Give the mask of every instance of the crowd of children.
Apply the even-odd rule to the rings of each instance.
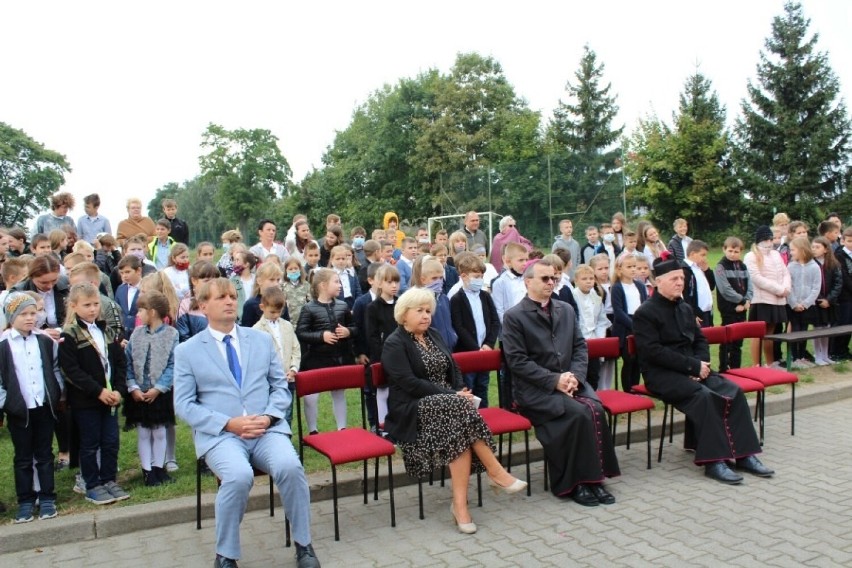
[[[257,224],[257,243],[249,248],[238,230],[223,233],[220,258],[213,243],[199,242],[191,256],[188,224],[177,217],[177,203],[164,199],[162,218],[156,221],[140,216],[141,202],[128,200],[129,219],[121,222],[118,241],[110,232],[110,221],[98,215],[98,195],[85,197],[85,213],[75,225],[66,214],[75,204],[69,194],[56,194],[51,213],[35,225],[42,230],[28,241],[22,229],[0,230],[0,325],[0,402],[14,447],[13,467],[18,506],[15,523],[57,516],[54,469],[80,465],[76,490],[99,506],[131,497],[117,480],[120,413],[127,429],[136,429],[142,483],[150,487],[172,482],[177,470],[172,395],[174,346],[203,331],[208,324],[194,294],[205,281],[221,276],[232,281],[238,296],[238,322],[270,334],[292,390],[297,371],[379,361],[385,339],[398,327],[393,315],[396,299],[410,287],[427,288],[437,299],[431,325],[455,352],[498,348],[503,315],[527,294],[522,273],[530,260],[544,257],[559,273],[553,297],[573,305],[583,338],[618,336],[624,356],[619,379],[610,360],[589,360],[588,381],[596,389],[635,387],[641,378],[638,365],[625,346],[636,308],[654,292],[651,265],[663,254],[684,261],[685,297],[701,326],[713,325],[714,306],[723,325],[748,319],[765,322],[767,332],[852,323],[852,229],[842,230],[836,214],[817,226],[818,235],[811,242],[807,225],[780,214],[756,232],[749,252],[738,237],[726,238],[718,265],[709,267],[707,243],[690,237],[687,220],[675,219],[667,247],[657,228],[644,220],[631,227],[620,212],[607,223],[585,228],[586,243],[575,241],[573,221],[562,220],[550,254],[534,249],[528,241],[509,241],[498,251],[486,251],[487,242],[477,228],[431,234],[424,226],[404,234],[395,213],[386,213],[378,230],[355,227],[346,236],[338,215],[328,215],[320,240],[315,240],[304,215],[297,215],[281,241],[275,220],[263,219]],[[814,358],[803,344],[790,346],[797,367],[824,365],[849,356],[849,337],[814,341]],[[387,411],[387,389],[366,388],[369,423],[379,435]],[[463,378],[483,408],[489,406],[489,373],[470,373]],[[778,366],[779,355],[773,342],[753,343],[751,360]],[[721,347],[720,370],[742,365],[741,343]],[[319,430],[317,394],[303,398],[309,433]],[[342,392],[331,393],[336,428],[347,427],[346,402]],[[53,437],[57,437],[60,458],[54,462]],[[127,233],[127,227],[146,228],[144,234]]]

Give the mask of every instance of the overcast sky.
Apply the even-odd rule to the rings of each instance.
[[[22,130],[49,148],[65,154],[73,169],[64,188],[79,197],[97,191],[114,228],[125,215],[124,200],[131,195],[148,200],[161,185],[197,176],[201,135],[210,121],[231,128],[268,128],[274,133],[299,182],[312,167],[321,167],[321,157],[337,130],[346,129],[355,107],[381,86],[435,67],[447,73],[458,52],[474,51],[497,58],[518,94],[547,119],[577,67],[586,42],[606,66],[605,79],[611,82],[620,107],[619,122],[632,132],[638,119],[652,113],[669,120],[685,78],[698,68],[709,77],[733,120],[771,28],[772,17],[783,13],[783,0],[692,2],[663,0],[574,2],[433,1],[429,2],[175,2],[137,2],[6,1],[0,8],[0,44],[3,56],[3,84],[0,90],[0,120]],[[852,3],[845,0],[804,0],[804,11],[840,82],[845,101],[852,99],[852,43],[849,38]],[[81,201],[72,213],[75,218],[83,213]]]

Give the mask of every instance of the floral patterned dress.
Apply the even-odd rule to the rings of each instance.
[[[417,419],[417,439],[413,442],[399,442],[407,474],[422,479],[436,469],[448,465],[479,440],[483,440],[496,452],[491,433],[478,412],[468,400],[455,394],[438,394],[424,397],[418,402]],[[450,360],[426,335],[424,344],[414,339],[427,371],[426,379],[446,388],[453,388],[446,381]],[[474,454],[471,473],[483,472],[484,468]]]

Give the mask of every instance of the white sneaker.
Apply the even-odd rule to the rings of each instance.
[[[786,367],[783,365],[778,361],[773,361],[772,363],[768,365],[768,368],[770,368],[778,370],[786,370]],[[792,368],[796,368],[794,363]]]
[[[178,470],[179,468],[178,464],[174,461],[170,461],[166,462],[165,467],[166,471],[170,472],[174,472]]]
[[[824,360],[825,364],[828,365],[835,365],[837,362],[833,360],[828,357],[827,356]]]
[[[75,482],[73,488],[72,488],[74,492],[82,495],[86,495],[87,491],[86,489],[86,485],[82,477],[81,473],[78,472],[75,477]]]
[[[802,358],[799,360],[801,365],[805,368],[812,368],[816,366],[815,363],[814,363],[809,360],[805,358]]]
[[[815,358],[815,360],[814,362],[816,366],[825,366],[829,364],[828,362],[823,359],[819,358]]]

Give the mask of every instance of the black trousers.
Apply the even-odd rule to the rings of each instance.
[[[48,406],[44,405],[34,409],[30,409],[28,419],[22,419],[12,415],[7,416],[8,426],[14,449],[14,476],[18,503],[34,503],[37,497],[42,501],[56,501],[54,478],[54,456],[52,450],[52,444],[55,420]],[[34,460],[40,487],[38,494],[33,490],[34,473],[33,468]]]

